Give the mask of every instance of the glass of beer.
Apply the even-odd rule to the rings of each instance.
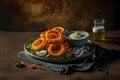
[[[94,22],[94,26],[92,30],[93,34],[93,40],[103,40],[101,41],[105,40],[105,29],[104,25],[105,21],[104,19],[95,19]]]

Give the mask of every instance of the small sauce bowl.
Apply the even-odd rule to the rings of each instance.
[[[65,37],[68,41],[69,39],[69,42],[72,44],[70,45],[77,46],[81,46],[87,43],[89,38],[89,33],[85,31],[79,30],[71,30],[73,31],[69,31],[65,33]],[[84,34],[84,37],[78,38],[77,39],[71,38],[70,37],[71,33],[72,34],[76,32],[78,32],[82,34],[83,36]]]

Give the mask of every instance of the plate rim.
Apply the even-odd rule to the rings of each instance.
[[[61,59],[63,60],[59,59],[61,60],[57,59],[45,58],[37,56],[32,54],[26,49],[26,45],[31,41],[36,38],[32,38],[34,39],[31,39],[25,42],[24,44],[24,48],[25,54],[26,54],[30,56],[35,59],[47,62],[56,63],[67,63],[72,62],[83,59],[89,56],[90,54],[95,53],[93,52],[97,49],[94,47],[94,49],[92,51],[85,55],[81,56],[77,58],[69,58],[65,60],[66,59]],[[94,43],[92,41],[88,40],[88,42],[94,45]]]

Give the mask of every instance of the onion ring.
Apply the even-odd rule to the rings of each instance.
[[[65,29],[61,27],[56,27],[52,28],[52,30],[56,30],[63,34],[65,33]]]
[[[65,51],[64,45],[60,44],[50,44],[49,48],[48,46],[48,51],[50,55],[57,57],[63,55]]]
[[[46,43],[45,38],[38,38],[38,39],[34,41],[32,45],[32,49],[36,50],[40,50],[43,49]]]
[[[43,31],[45,32],[41,32],[40,36],[41,38],[45,38],[45,35],[47,31]]]
[[[58,32],[60,31],[54,30],[50,30],[46,32],[46,36],[45,36],[47,41],[49,42],[47,43],[51,43],[60,42],[62,39],[62,35]]]

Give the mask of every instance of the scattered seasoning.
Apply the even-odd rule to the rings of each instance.
[[[39,66],[38,68],[37,64],[33,64],[29,66],[31,67],[29,68],[34,69],[39,69],[45,71],[46,71],[46,69]]]
[[[25,67],[24,62],[18,61],[14,64],[18,67]]]
[[[21,56],[18,56],[18,58],[21,58]]]
[[[32,69],[37,69],[36,64],[33,64],[29,67]]]
[[[41,67],[37,68],[44,71],[46,71],[46,69]]]

